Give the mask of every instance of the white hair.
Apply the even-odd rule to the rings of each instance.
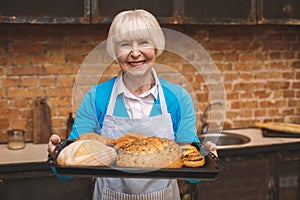
[[[117,55],[117,51],[116,48],[118,43],[124,40],[131,40],[133,41],[139,39],[147,39],[153,42],[156,50],[156,56],[158,56],[164,51],[165,45],[165,40],[163,32],[156,18],[150,13],[142,9],[138,9],[136,10],[132,10],[124,11],[118,14],[114,19],[110,27],[108,35],[106,48],[110,56],[116,59]]]

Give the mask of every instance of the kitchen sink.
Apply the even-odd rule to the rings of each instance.
[[[206,141],[210,141],[214,143],[218,146],[238,145],[246,144],[246,143],[250,142],[250,138],[246,136],[232,133],[207,133],[199,136],[201,142],[205,143]]]

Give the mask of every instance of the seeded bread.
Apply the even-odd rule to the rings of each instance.
[[[182,168],[182,158],[181,160],[182,153],[179,145],[172,141],[168,139],[155,137],[146,137],[144,138],[140,138],[133,141],[119,148],[118,153],[116,164],[123,167],[133,167],[154,168]]]

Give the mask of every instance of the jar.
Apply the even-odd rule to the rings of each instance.
[[[25,146],[25,134],[24,130],[12,129],[14,130],[8,130],[7,135],[8,141],[8,149],[16,150],[21,149],[23,149]]]

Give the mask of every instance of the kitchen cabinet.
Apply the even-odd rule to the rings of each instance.
[[[275,0],[277,1],[271,0],[258,0],[258,23],[261,24],[289,24],[300,25],[300,1],[298,0]]]
[[[291,200],[295,199],[300,199],[300,150],[294,150],[292,151],[284,151],[279,154],[278,165],[277,167],[278,171],[278,181],[279,199],[287,199]]]
[[[92,0],[92,23],[110,23],[115,15],[120,12],[124,10],[133,9],[137,9],[142,8],[154,14],[158,18],[160,22],[165,23],[172,23],[173,15],[173,9],[176,5],[176,1],[172,0],[163,0],[165,1],[157,0],[148,1],[146,0],[121,0],[123,1],[115,0]]]
[[[92,0],[92,23],[104,23],[112,21],[112,16],[123,10],[128,9],[142,8],[148,10],[158,17],[158,19],[161,23],[180,24],[255,24],[256,14],[255,0],[246,0],[242,2],[239,0],[206,0],[202,1],[196,0],[167,0],[163,1],[157,0],[150,1],[140,0],[124,0],[121,5],[118,0]]]
[[[80,177],[74,178],[71,180],[60,180],[50,172],[34,172],[26,173],[0,174],[0,200],[7,200],[33,199],[52,200],[63,200],[68,199],[77,200],[88,199],[92,199],[93,183],[93,178]]]
[[[184,0],[184,12],[183,16],[184,16],[183,22],[191,24],[255,24],[256,20],[256,0],[246,0],[242,1],[238,0],[206,0],[202,1],[196,0]]]
[[[34,0],[21,0],[23,1],[15,0],[4,0],[0,2],[0,23],[32,23],[36,24],[40,23],[45,24],[49,23],[53,24],[58,23],[82,23],[80,24],[90,23],[90,0]]]
[[[124,10],[142,8],[147,10],[154,14],[162,24],[207,24],[214,25],[218,24],[227,25],[235,25],[278,24],[291,24],[300,25],[300,2],[297,0],[243,0],[184,0],[154,0],[150,1],[144,0],[53,0],[23,0],[21,4],[18,0],[11,0],[9,1],[0,1],[0,23],[11,23],[54,24],[58,23],[63,24],[109,24],[117,13]]]

